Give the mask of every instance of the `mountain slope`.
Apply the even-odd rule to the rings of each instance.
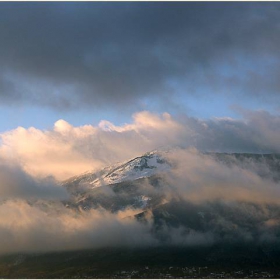
[[[158,192],[154,192],[145,188],[144,180],[148,180],[146,185],[153,186],[159,186],[159,180],[161,180],[161,174],[171,170],[171,165],[164,157],[164,152],[153,151],[140,156],[123,163],[115,164],[107,167],[97,172],[87,172],[81,175],[69,179],[63,182],[63,186],[72,194],[72,198],[67,205],[85,210],[102,207],[109,211],[114,212],[130,207],[135,208],[146,209],[157,204],[161,201],[162,195]]]
[[[93,189],[98,187],[111,185],[121,183],[121,182],[132,181],[142,178],[146,177],[150,177],[153,175],[170,170],[172,166],[168,162],[164,157],[163,152],[154,151],[144,154],[143,156],[137,157],[126,162],[120,163],[115,164],[107,167],[97,172],[93,172],[89,171],[81,175],[73,177],[63,182],[64,186],[68,187],[75,184],[75,187],[85,187],[89,189]]]

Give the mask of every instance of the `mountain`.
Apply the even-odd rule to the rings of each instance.
[[[168,159],[172,150],[166,151],[153,151],[125,162],[112,165],[97,172],[87,172],[63,182],[63,186],[71,193],[69,201],[64,202],[66,206],[81,211],[87,211],[91,209],[102,209],[114,213],[128,209],[137,210],[134,217],[142,222],[152,218],[154,236],[162,241],[168,241],[170,232],[165,229],[175,229],[182,228],[186,233],[195,232],[217,235],[221,238],[234,238],[239,235],[243,239],[241,231],[231,230],[236,227],[242,229],[247,226],[247,217],[251,221],[251,212],[252,207],[263,215],[262,205],[246,202],[240,202],[230,205],[223,201],[211,200],[202,203],[195,203],[185,198],[176,195],[176,186],[168,185],[171,183],[166,181],[166,175],[173,171],[174,167]],[[258,155],[254,154],[203,153],[203,156],[208,157],[217,162],[228,167],[237,166],[244,170],[253,170],[260,177],[278,183],[280,178],[280,156],[271,154]],[[255,225],[251,225],[249,229],[254,235],[264,220],[254,220]],[[278,208],[270,207],[268,216],[278,215]],[[231,227],[221,224],[220,218],[228,222]],[[247,208],[245,214],[241,211]]]
[[[164,152],[153,151],[140,156],[123,163],[118,163],[107,167],[98,172],[87,172],[79,176],[73,177],[63,183],[66,185],[72,184],[80,186],[85,186],[92,189],[98,187],[120,183],[126,181],[133,181],[141,178],[153,176],[157,173],[166,171],[170,170],[171,166],[163,156],[162,153]]]
[[[162,198],[162,194],[152,192],[145,187],[145,179],[150,186],[159,186],[159,181],[163,173],[172,169],[171,165],[164,156],[169,151],[152,151],[141,156],[122,163],[118,163],[107,167],[97,172],[87,172],[64,181],[62,184],[71,194],[71,198],[67,205],[85,210],[93,209],[101,207],[112,212],[122,210],[128,207],[146,209],[152,205],[154,206],[160,202]]]
[[[170,171],[172,167],[166,156],[173,151],[171,150],[154,150],[156,151],[149,152],[143,155],[121,163],[117,163],[106,167],[98,171],[88,171],[80,175],[72,177],[61,184],[73,192],[76,189],[86,189],[88,190],[105,186],[113,185],[128,181],[132,182],[141,178],[147,178],[163,172]],[[215,153],[204,153],[204,155],[208,156],[217,161],[229,167],[236,165],[244,169],[249,169],[253,166],[258,175],[265,177],[272,176],[276,181],[280,181],[280,155],[276,154],[260,154],[238,153]]]

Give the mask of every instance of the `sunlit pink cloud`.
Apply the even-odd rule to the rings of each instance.
[[[280,148],[278,144],[280,140],[280,117],[266,112],[245,112],[243,120],[224,118],[209,120],[196,119],[185,116],[179,120],[166,113],[160,115],[145,111],[134,114],[132,123],[117,126],[103,119],[97,126],[87,125],[75,127],[63,120],[58,120],[50,130],[42,130],[31,127],[27,129],[20,127],[1,134],[2,143],[0,147],[0,157],[16,162],[27,172],[35,176],[54,176],[58,179],[65,179],[88,170],[97,170],[110,164],[130,159],[151,150],[169,146],[194,147],[203,151],[234,152],[279,152]]]

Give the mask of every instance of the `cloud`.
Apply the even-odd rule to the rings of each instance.
[[[153,233],[162,244],[169,245],[177,245],[191,247],[204,246],[238,244],[258,246],[262,247],[267,245],[279,248],[278,236],[280,231],[280,225],[278,217],[280,209],[279,200],[280,195],[279,182],[273,181],[273,173],[268,163],[264,165],[269,171],[264,178],[258,174],[257,160],[252,158],[244,165],[240,164],[239,160],[243,163],[243,159],[238,159],[233,155],[224,155],[218,160],[211,155],[202,154],[194,149],[176,149],[163,154],[173,166],[171,170],[161,175],[160,183],[155,188],[149,180],[144,181],[136,185],[147,195],[151,195],[152,190],[162,196],[162,204],[156,206],[153,210]],[[229,164],[231,159],[234,164]]]
[[[167,154],[167,157],[172,166],[175,166],[170,173],[167,173],[164,177],[167,183],[170,188],[167,192],[171,198],[180,199],[199,203],[200,202],[221,200],[222,201],[240,201],[261,204],[278,204],[280,195],[279,184],[273,180],[273,174],[268,165],[263,165],[268,169],[265,178],[260,176],[257,164],[252,160],[245,165],[241,166],[233,155],[228,155],[223,158],[223,161],[219,161],[208,155],[204,155],[194,149],[190,150],[183,150],[179,149]],[[230,158],[234,164],[229,165],[224,162],[230,162]]]
[[[48,131],[42,131],[33,127],[26,129],[20,127],[16,129],[2,134],[1,155],[5,158],[19,162],[27,172],[37,176],[44,176],[53,175],[60,179],[64,179],[87,170],[98,169],[112,163],[126,160],[160,146],[175,142],[180,130],[181,125],[174,121],[169,114],[155,115],[148,112],[142,112],[134,115],[134,123],[118,127],[108,122],[103,121],[96,127],[89,125],[78,127],[73,127],[62,119],[56,122],[53,129]]]
[[[71,176],[77,175],[88,170],[98,170],[110,164],[128,160],[151,150],[169,146],[194,147],[202,151],[231,152],[279,152],[280,119],[278,115],[272,115],[264,111],[244,112],[244,120],[228,119],[222,119],[202,120],[185,116],[180,119],[176,119],[169,114],[165,113],[161,115],[145,111],[134,114],[132,123],[117,126],[107,121],[101,121],[98,126],[88,125],[75,127],[63,120],[56,121],[52,130],[41,130],[31,127],[27,129],[20,127],[1,134],[0,156],[5,159],[16,163],[22,167],[25,171],[34,176],[54,176],[58,179],[66,179]]]
[[[216,93],[227,95],[237,101],[233,96],[250,96],[272,104],[278,100],[279,84],[279,8],[279,3],[89,3],[1,3],[0,15],[3,25],[0,31],[1,44],[0,53],[2,69],[0,81],[0,97],[2,102],[9,105],[24,102],[58,109],[95,108],[128,108],[128,103],[133,110],[139,110],[146,98],[155,98],[159,103],[172,93],[179,98],[174,83],[179,85],[185,95],[204,95]]]
[[[125,215],[124,211],[120,216],[111,214],[108,212],[93,210],[86,212],[79,213],[61,206],[55,205],[60,211],[54,212],[43,210],[37,206],[31,205],[21,200],[10,200],[0,205],[1,221],[0,219],[1,254],[15,252],[35,252],[56,251],[80,249],[98,248],[106,246],[137,246],[146,244],[147,246],[154,241],[148,231],[150,226],[139,224],[134,220],[122,218],[126,215],[133,213],[129,209]]]
[[[56,200],[69,198],[69,196],[65,190],[51,177],[42,179],[34,178],[22,170],[22,168],[9,162],[5,162],[4,160],[0,160],[0,194],[1,200],[13,199],[17,198],[30,199],[56,199]]]

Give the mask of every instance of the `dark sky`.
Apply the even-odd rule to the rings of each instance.
[[[238,2],[160,2],[110,2],[1,2],[0,7],[0,58],[1,62],[0,83],[0,101],[3,106],[28,104],[34,106],[46,106],[56,110],[75,110],[79,108],[96,108],[125,109],[128,105],[135,110],[142,109],[143,103],[162,103],[165,109],[172,103],[187,103],[188,98],[224,98],[230,103],[235,103],[247,107],[244,103],[257,102],[272,105],[279,101],[280,80],[279,75],[280,67],[279,58],[280,4],[276,2],[263,3],[251,2],[242,3]]]

